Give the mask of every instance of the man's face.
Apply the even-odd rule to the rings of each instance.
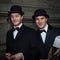
[[[42,29],[46,26],[47,20],[48,19],[44,16],[37,16],[35,19],[36,24],[38,27],[38,28]]]
[[[11,13],[10,18],[11,16],[11,21],[14,26],[17,26],[22,22],[23,16],[18,13]]]

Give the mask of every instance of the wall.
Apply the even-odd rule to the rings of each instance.
[[[24,13],[25,11],[24,20],[24,24],[32,28],[35,28],[36,27],[34,22],[33,21],[31,17],[32,17],[34,11],[39,8],[44,8],[46,10],[50,17],[49,21],[51,25],[58,27],[60,27],[60,0],[0,0],[0,8],[1,6],[0,10],[0,53],[1,53],[0,58],[1,58],[3,54],[3,50],[4,51],[6,47],[5,48],[6,36],[6,32],[10,29],[10,25],[7,21],[6,18],[7,20],[7,14],[11,6],[12,5],[17,4],[22,6]],[[2,51],[2,54],[1,52]]]

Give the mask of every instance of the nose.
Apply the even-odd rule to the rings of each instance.
[[[16,20],[16,17],[13,17],[13,20]]]

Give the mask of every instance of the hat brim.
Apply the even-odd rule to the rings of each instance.
[[[31,17],[35,20],[36,17],[39,16],[46,16],[44,17],[49,18],[49,15],[45,14],[37,14],[39,15],[34,15]]]
[[[20,11],[22,12],[18,11],[20,12],[14,11],[8,11],[8,15],[10,15],[12,13],[21,13],[19,14],[24,15],[24,12]]]

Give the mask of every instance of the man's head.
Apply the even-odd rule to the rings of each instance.
[[[8,11],[8,16],[10,19],[12,24],[15,26],[19,25],[22,21],[23,19],[24,12],[22,11],[22,7],[18,5],[14,5],[12,6],[11,7],[9,13]]]
[[[47,13],[44,9],[38,9],[33,13],[35,14],[31,17],[35,20],[37,26],[41,29],[43,29],[46,25],[47,21],[49,17]]]

